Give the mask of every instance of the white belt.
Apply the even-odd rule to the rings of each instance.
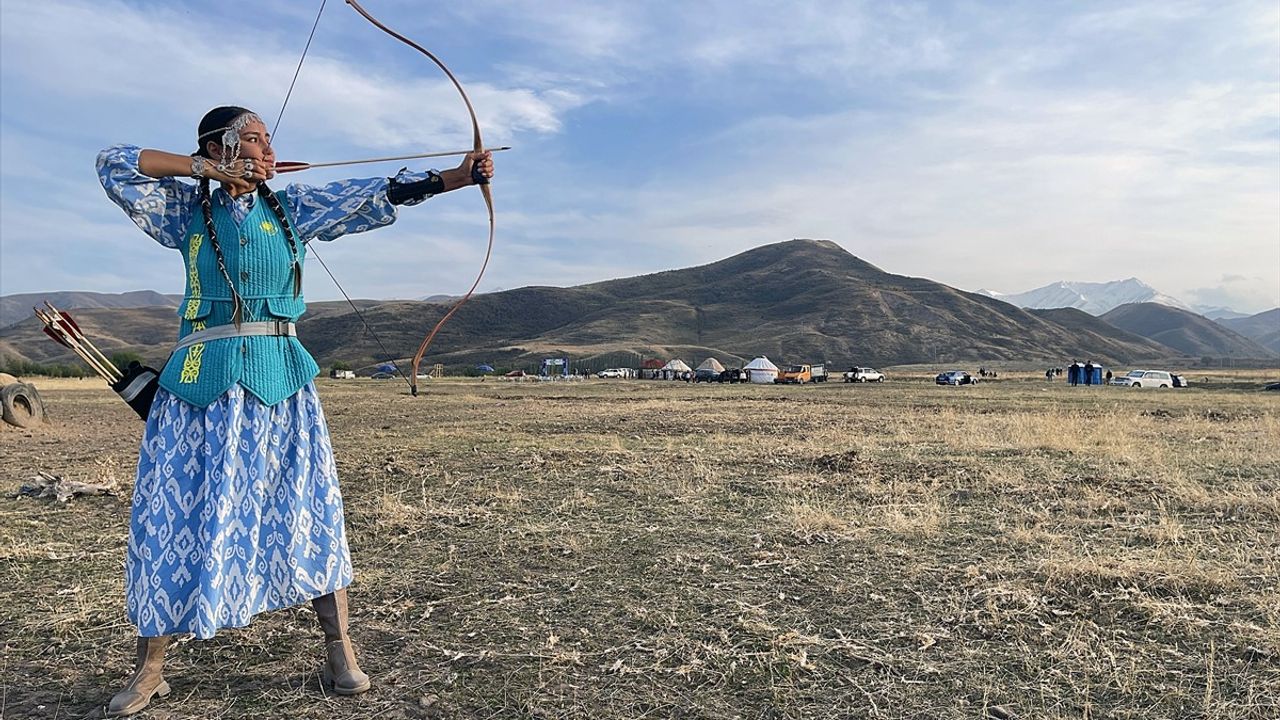
[[[295,323],[288,321],[243,322],[238,328],[234,324],[220,325],[191,333],[180,340],[173,348],[173,352],[187,348],[193,345],[219,339],[247,336],[297,336]]]

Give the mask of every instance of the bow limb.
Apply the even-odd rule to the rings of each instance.
[[[373,25],[394,38],[418,51],[432,61],[448,78],[457,90],[467,109],[473,130],[473,153],[477,154],[483,153],[485,149],[479,124],[470,99],[456,77],[442,61],[433,53],[414,41],[383,24],[362,7],[356,0],[345,0],[351,7]],[[410,378],[411,394],[417,396],[417,375],[423,356],[442,327],[462,305],[468,301],[481,281],[492,253],[495,233],[494,210],[490,186],[486,183],[479,185],[488,210],[489,234],[485,258],[479,273],[470,289],[437,323],[421,344],[414,357]]]

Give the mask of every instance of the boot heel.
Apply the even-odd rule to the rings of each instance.
[[[167,698],[171,693],[171,688],[167,681],[162,681],[157,687],[154,693],[154,697]]]

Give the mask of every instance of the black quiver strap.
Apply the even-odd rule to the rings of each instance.
[[[147,418],[158,387],[159,372],[151,367],[144,366],[133,360],[126,369],[122,378],[110,386],[145,422]]]

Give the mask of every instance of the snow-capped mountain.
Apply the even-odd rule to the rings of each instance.
[[[1043,309],[1069,307],[1076,308],[1096,316],[1101,315],[1121,305],[1133,303],[1152,302],[1194,312],[1193,308],[1173,297],[1160,292],[1136,278],[1099,283],[1061,281],[1036,289],[1020,293],[1006,294],[983,289],[976,292],[1024,308]]]

